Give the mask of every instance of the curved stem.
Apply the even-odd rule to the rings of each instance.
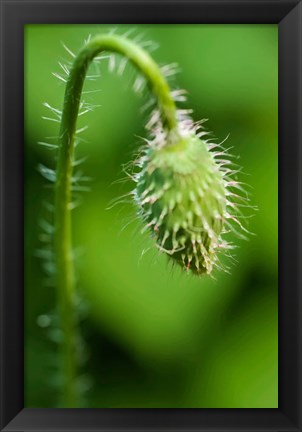
[[[80,52],[75,59],[67,81],[59,138],[59,148],[56,175],[55,200],[55,229],[54,240],[56,261],[57,281],[60,321],[63,334],[62,351],[63,399],[65,407],[76,407],[78,403],[76,384],[76,320],[74,308],[74,277],[71,230],[71,191],[72,167],[76,126],[82,90],[88,66],[101,51],[109,51],[123,55],[130,60],[145,78],[152,92],[156,98],[163,126],[167,132],[174,130],[177,126],[176,109],[169,87],[158,66],[144,50],[126,38],[112,35],[101,35],[92,39]]]

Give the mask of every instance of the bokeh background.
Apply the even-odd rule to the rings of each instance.
[[[194,109],[194,120],[208,118],[206,126],[221,141],[230,134],[225,146],[229,147],[246,173],[239,178],[251,186],[251,203],[259,209],[249,221],[249,229],[253,232],[248,241],[237,240],[236,263],[232,265],[231,274],[216,271],[214,279],[208,277],[196,278],[170,266],[165,255],[158,254],[148,234],[140,234],[141,224],[135,217],[135,207],[129,203],[106,210],[111,200],[129,191],[133,186],[130,181],[115,182],[124,177],[122,166],[128,163],[141,144],[140,136],[146,136],[144,125],[148,116],[140,110],[148,98],[136,95],[131,88],[136,74],[128,65],[122,77],[108,71],[108,63],[106,59],[100,64],[101,77],[87,82],[85,100],[98,106],[80,120],[80,126],[90,125],[81,135],[85,141],[78,148],[78,157],[88,157],[81,167],[85,175],[92,177],[90,192],[82,194],[82,205],[73,212],[73,233],[77,256],[77,281],[82,312],[81,331],[84,342],[79,342],[82,352],[82,365],[78,382],[84,394],[82,407],[143,407],[276,408],[278,404],[278,356],[277,175],[278,156],[277,127],[277,25],[261,25],[27,25],[25,29],[25,364],[25,406],[30,407],[56,407],[58,398],[58,381],[56,373],[57,352],[60,334],[55,327],[55,289],[48,285],[39,256],[41,225],[48,215],[42,202],[51,200],[52,193],[36,168],[40,163],[54,168],[54,153],[36,144],[58,133],[58,123],[42,120],[50,114],[42,104],[46,102],[58,108],[62,106],[64,87],[51,73],[61,71],[57,61],[71,60],[61,42],[77,53],[87,35],[107,31],[115,27],[120,34],[134,27],[133,37],[140,36],[144,41],[153,40],[160,46],[152,55],[161,64],[178,62],[180,72],[174,79],[178,87],[188,90],[188,100],[182,107]],[[98,72],[92,68],[91,76]]]

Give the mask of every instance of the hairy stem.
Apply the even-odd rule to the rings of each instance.
[[[150,89],[156,98],[163,126],[168,133],[177,129],[176,107],[171,94],[170,89],[158,66],[146,51],[126,38],[112,35],[101,35],[94,38],[79,52],[74,61],[66,86],[59,138],[59,148],[56,175],[55,200],[55,236],[54,240],[57,272],[57,284],[60,320],[63,337],[61,356],[62,360],[63,392],[62,396],[64,407],[78,407],[78,399],[76,381],[77,372],[76,349],[76,318],[74,304],[74,275],[71,228],[71,187],[73,163],[74,143],[76,132],[76,126],[82,90],[87,70],[93,59],[102,51],[114,52],[125,56],[139,71],[145,78]]]

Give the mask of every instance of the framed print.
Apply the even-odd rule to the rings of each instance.
[[[301,312],[300,275],[301,245],[300,217],[301,199],[301,1],[144,1],[1,1],[1,276],[1,431],[39,430],[194,430],[301,431]]]

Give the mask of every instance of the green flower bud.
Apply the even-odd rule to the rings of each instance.
[[[140,161],[141,171],[137,174],[135,196],[143,218],[155,237],[159,249],[165,252],[178,264],[185,269],[189,269],[194,273],[200,275],[205,273],[210,274],[217,260],[217,252],[228,245],[221,238],[227,213],[227,193],[223,170],[215,160],[215,153],[210,151],[208,143],[198,137],[192,130],[188,135],[180,138],[169,135],[169,140],[162,145],[151,144],[145,151]]]

